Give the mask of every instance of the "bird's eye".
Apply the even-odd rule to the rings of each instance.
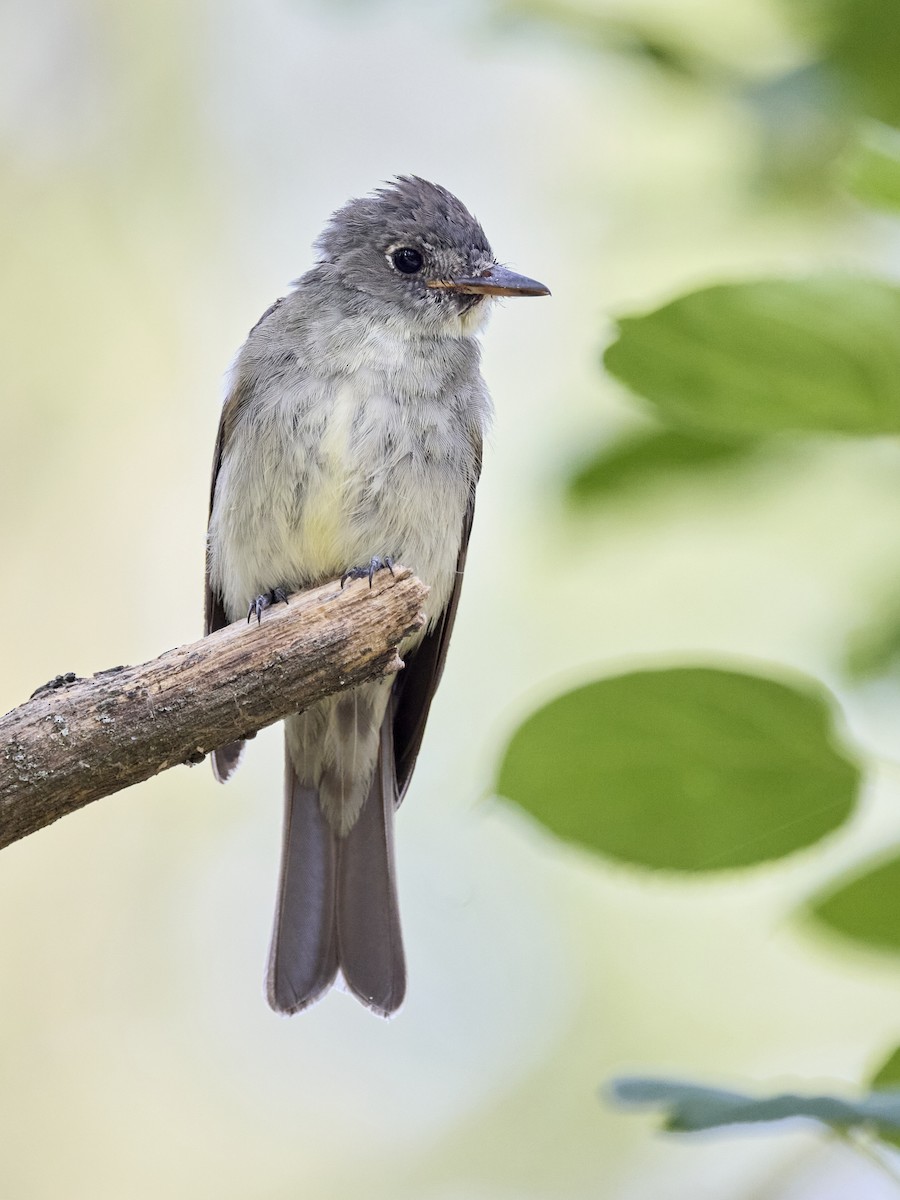
[[[423,262],[423,255],[417,250],[410,247],[402,247],[390,253],[390,260],[395,269],[405,274],[414,274],[422,268]]]

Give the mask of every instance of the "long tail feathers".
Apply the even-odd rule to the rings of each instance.
[[[406,984],[405,962],[401,935],[395,877],[393,834],[394,800],[396,789],[391,720],[388,716],[382,723],[377,766],[368,795],[358,819],[348,834],[340,840],[337,891],[337,936],[341,971],[349,988],[361,1001],[384,1016],[394,1012],[403,1001]]]
[[[394,796],[396,790],[391,723],[386,718],[381,731],[377,766],[367,798],[351,831],[341,838],[331,827],[322,812],[316,788],[299,783],[290,758],[286,754],[286,808],[281,875],[267,982],[268,1001],[274,1010],[293,1014],[315,1001],[332,985],[339,968],[350,990],[365,1004],[384,1016],[396,1010],[404,999],[406,979],[395,880],[393,841]]]
[[[321,811],[316,790],[299,782],[288,754],[286,755],[285,812],[281,870],[274,928],[267,975],[267,994],[270,1006],[278,1012],[295,1013],[315,1001],[331,986],[337,974],[338,962],[335,916],[337,857],[337,839]]]

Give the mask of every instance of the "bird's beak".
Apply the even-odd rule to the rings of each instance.
[[[455,291],[464,294],[507,296],[544,296],[551,295],[549,289],[541,283],[495,264],[486,269],[478,275],[446,280],[429,280],[427,286]]]

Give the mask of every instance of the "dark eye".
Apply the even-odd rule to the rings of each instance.
[[[414,274],[422,268],[423,262],[423,255],[417,250],[410,247],[402,247],[390,253],[390,259],[395,269],[405,274]]]

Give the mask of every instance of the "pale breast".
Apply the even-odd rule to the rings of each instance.
[[[244,612],[253,597],[278,585],[293,589],[336,576],[348,568],[388,555],[413,568],[432,588],[427,607],[432,617],[444,607],[452,589],[465,509],[477,466],[471,415],[463,397],[456,395],[398,400],[378,372],[363,370],[350,379],[315,381],[301,374],[292,384],[282,378],[277,389],[265,389],[246,406],[223,456],[210,528],[212,577],[233,620]]]

